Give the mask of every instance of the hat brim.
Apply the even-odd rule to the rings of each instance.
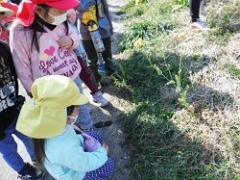
[[[79,1],[77,0],[58,0],[60,1],[55,2],[57,1],[51,2],[46,2],[46,6],[47,5],[51,7],[55,8],[59,10],[67,10],[72,9],[78,6],[79,5]]]
[[[64,108],[54,107],[46,107],[34,104],[33,102],[29,103],[29,102],[24,104],[19,115],[16,127],[17,130],[23,134],[29,137],[38,139],[42,139],[51,138],[60,135],[64,130],[67,123],[67,118],[66,113]],[[82,105],[88,103],[88,101],[87,97],[79,93],[78,95],[74,97],[71,101],[71,105]]]
[[[87,97],[86,96],[81,94],[80,92],[77,96],[73,97],[72,102],[71,100],[71,105],[83,105],[88,103],[89,102]]]
[[[60,109],[56,108],[57,109],[46,107],[41,107],[37,105],[35,105],[31,103],[25,103],[22,108],[17,121],[16,130],[29,137],[38,139],[42,139],[51,138],[59,135],[62,134],[66,126],[67,120],[66,114],[64,109]]]
[[[12,16],[14,13],[12,10],[5,8],[1,6],[0,7],[0,11],[1,13],[4,12],[6,16]]]

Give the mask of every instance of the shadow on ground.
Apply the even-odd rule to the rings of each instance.
[[[135,109],[129,113],[121,115],[120,122],[123,127],[131,159],[130,163],[132,179],[140,180],[145,179],[199,179],[203,178],[214,179],[221,177],[221,170],[216,173],[216,168],[226,161],[223,154],[217,151],[213,152],[202,144],[201,140],[197,138],[192,139],[187,132],[180,129],[174,118],[175,113],[181,109],[182,107],[178,100],[179,96],[175,90],[176,88],[172,85],[165,85],[176,77],[174,76],[179,73],[179,66],[181,66],[181,87],[190,86],[190,90],[187,97],[189,104],[193,106],[194,110],[191,116],[187,117],[186,122],[191,121],[191,118],[200,118],[200,124],[211,127],[208,121],[202,117],[202,109],[208,109],[211,111],[231,105],[234,101],[232,97],[228,94],[216,91],[211,88],[198,84],[191,84],[189,78],[190,75],[197,73],[207,67],[211,60],[206,56],[196,56],[178,55],[174,53],[168,52],[161,56],[149,56],[141,52],[134,52],[127,60],[119,61],[119,69],[122,79],[117,82],[118,88],[114,91],[109,92],[106,88],[105,92],[109,93],[121,99],[125,99],[135,105]],[[223,101],[228,103],[223,105]]]

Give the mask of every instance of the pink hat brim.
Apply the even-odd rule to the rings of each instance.
[[[48,6],[56,9],[61,10],[68,11],[66,10],[72,9],[78,6],[79,5],[79,1],[77,0],[23,0],[19,6],[18,9],[17,15],[17,19],[25,26],[30,26],[33,22],[35,18],[35,10],[34,12],[35,7],[39,4],[44,4]]]
[[[79,1],[77,0],[61,0],[57,1],[51,2],[46,2],[45,4],[51,7],[55,8],[59,10],[67,10],[75,8],[79,5]]]

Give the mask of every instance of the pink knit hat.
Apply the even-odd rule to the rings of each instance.
[[[76,7],[79,5],[79,1],[77,0],[23,0],[19,6],[17,14],[17,19],[25,26],[30,26],[33,22],[35,18],[35,9],[36,5],[40,4],[44,4],[50,7],[55,8],[61,10],[68,10]]]

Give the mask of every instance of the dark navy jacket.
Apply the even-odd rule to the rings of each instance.
[[[18,86],[16,74],[14,66],[12,60],[12,58],[9,47],[4,43],[0,41],[0,45],[1,51],[0,60],[0,139],[4,138],[4,132],[12,122],[16,120],[18,113],[19,113],[17,100],[18,98]]]

